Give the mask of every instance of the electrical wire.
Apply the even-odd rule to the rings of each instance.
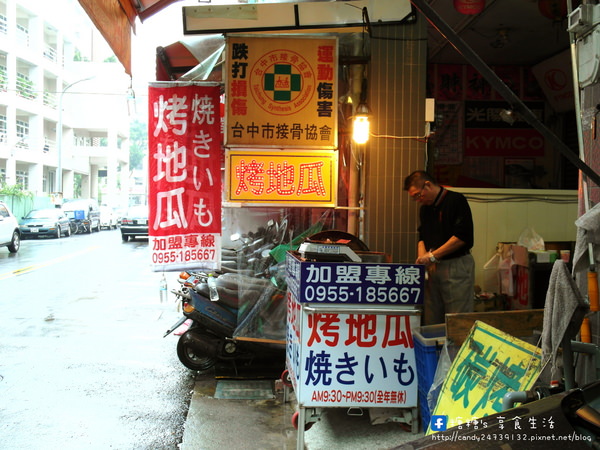
[[[128,91],[120,92],[89,92],[85,91],[79,92],[75,92],[69,91],[64,94],[73,94],[96,95],[100,95],[104,96],[108,95],[119,96],[124,96],[128,95]],[[54,94],[59,95],[62,91],[37,90],[36,90],[31,89],[29,92],[36,95],[36,96],[46,94]],[[4,89],[0,89],[0,92],[20,93],[24,91],[20,89],[10,89],[6,88]]]
[[[380,135],[372,133],[369,133],[370,136],[376,138],[398,139],[416,139],[414,140],[425,139],[425,141],[428,137],[428,135],[418,136],[402,136],[384,135]]]
[[[467,194],[463,194],[468,200],[476,202],[486,203],[509,202],[538,202],[558,204],[566,204],[577,203],[578,201],[577,199],[573,200],[569,199],[555,199],[547,197],[538,198],[534,198],[525,196],[513,196],[493,198],[487,198],[481,197],[471,196]]]

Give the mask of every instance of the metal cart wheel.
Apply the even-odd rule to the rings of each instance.
[[[298,430],[299,428],[299,418],[300,414],[297,410],[292,416],[291,422],[295,429]],[[315,423],[316,422],[306,422],[304,425],[304,431],[308,431]]]

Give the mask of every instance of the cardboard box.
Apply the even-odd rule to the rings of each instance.
[[[529,263],[528,250],[526,247],[515,244],[517,243],[505,242],[498,242],[497,246],[497,250],[500,254],[503,260],[512,256],[513,261],[517,265],[528,267]]]
[[[507,303],[507,299],[505,295],[501,294],[495,294],[491,295],[479,295],[475,297],[474,304],[474,312],[500,311],[505,309],[505,304]]]
[[[557,258],[557,252],[554,250],[550,251],[546,250],[547,251],[534,251],[530,252],[532,256],[535,263],[548,263],[555,262]]]
[[[529,269],[522,266],[516,266],[514,275],[515,291],[514,295],[509,297],[510,310],[516,310],[531,309],[532,305],[530,297],[529,286]]]

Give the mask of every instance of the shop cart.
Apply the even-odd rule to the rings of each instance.
[[[387,421],[408,422],[413,432],[418,432],[418,381],[412,330],[419,326],[424,293],[425,272],[423,265],[386,263],[380,254],[354,251],[344,244],[317,243],[303,243],[297,252],[288,252],[286,259],[287,293],[286,370],[282,377],[284,385],[293,388],[298,406],[292,420],[298,431],[297,448],[304,449],[304,434],[320,417],[323,408],[347,408],[349,414],[361,414],[364,409],[394,408],[399,413],[389,414]]]

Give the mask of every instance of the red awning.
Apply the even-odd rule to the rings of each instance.
[[[156,81],[164,81],[184,80],[191,81],[222,81],[221,65],[225,43],[224,35],[204,35],[202,36],[191,36],[166,46],[157,48],[156,61]]]
[[[188,49],[182,42],[179,41],[167,46],[157,48],[156,63],[156,81],[171,81],[176,80],[199,64],[200,62]]]
[[[142,22],[166,7],[180,0],[79,0],[79,2],[90,18],[112,49],[116,56],[124,67],[127,74],[131,75],[131,31],[135,31],[135,20],[137,16]]]

